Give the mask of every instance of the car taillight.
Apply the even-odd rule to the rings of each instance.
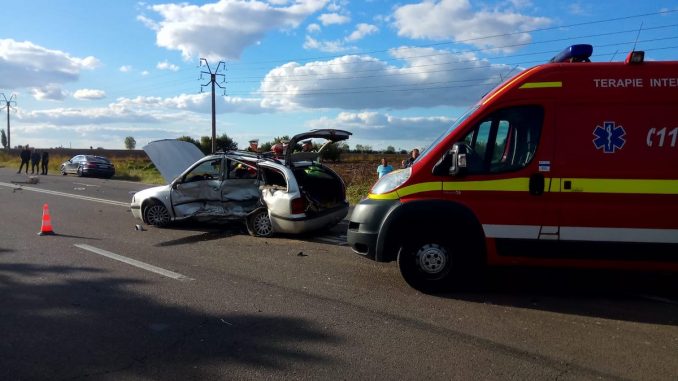
[[[291,200],[291,214],[299,214],[304,213],[307,205],[306,199],[304,198],[296,198]]]

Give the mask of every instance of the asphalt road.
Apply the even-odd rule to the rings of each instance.
[[[674,274],[505,269],[492,270],[489,281],[482,287],[435,296],[418,293],[403,282],[394,264],[378,264],[355,255],[345,244],[345,223],[317,236],[259,239],[248,236],[242,224],[183,224],[165,229],[149,228],[139,231],[127,205],[133,192],[149,186],[137,183],[56,175],[40,176],[39,184],[25,184],[26,177],[6,168],[0,170],[0,380],[60,380],[357,379],[441,380],[498,379],[601,379],[674,380],[678,378],[678,277]],[[38,236],[44,203],[48,203],[55,236]]]

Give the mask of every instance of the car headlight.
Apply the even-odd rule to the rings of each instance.
[[[411,174],[411,167],[409,167],[404,169],[391,172],[381,177],[375,184],[372,188],[371,191],[372,194],[383,194],[391,192],[398,187],[408,180]]]

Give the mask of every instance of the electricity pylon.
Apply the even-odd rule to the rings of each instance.
[[[5,103],[5,105],[6,106],[2,107],[7,109],[7,150],[9,151],[11,149],[11,145],[10,122],[10,111],[12,107],[12,103],[15,107],[16,106],[16,102],[14,99],[16,98],[16,94],[12,94],[9,99],[10,100],[7,99],[4,93],[0,93]]]
[[[200,67],[202,67],[204,63],[207,67],[208,71],[201,71],[200,79],[203,79],[202,74],[210,74],[210,81],[205,84],[201,84],[201,93],[203,88],[211,84],[212,98],[212,153],[215,153],[216,149],[216,121],[215,86],[217,86],[225,91],[225,88],[221,84],[216,81],[216,77],[220,76],[222,79],[221,83],[225,83],[225,75],[218,73],[223,64],[225,70],[225,63],[221,60],[213,73],[211,70],[209,64],[205,58],[200,58]]]

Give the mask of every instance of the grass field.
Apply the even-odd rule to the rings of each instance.
[[[399,161],[407,157],[403,155],[356,154],[343,154],[341,162],[333,163],[325,163],[331,168],[337,172],[345,181],[347,188],[347,197],[351,204],[355,204],[367,195],[371,187],[377,179],[376,168],[379,164],[381,157],[385,156],[397,169]],[[115,166],[116,170],[115,179],[134,181],[150,184],[165,184],[164,180],[149,159],[138,155],[118,155],[109,157]],[[0,167],[19,169],[20,160],[17,155],[10,155],[5,152],[0,152]],[[62,163],[70,158],[70,156],[58,155],[51,155],[49,163],[49,174],[59,174],[59,168]]]

